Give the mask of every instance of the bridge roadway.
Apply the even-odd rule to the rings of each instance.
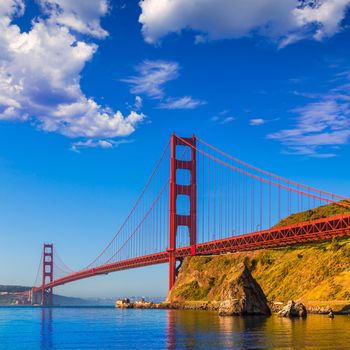
[[[275,228],[256,232],[198,244],[194,247],[189,246],[176,249],[176,257],[180,258],[193,255],[202,255],[221,254],[240,251],[244,251],[285,246],[299,243],[315,241],[350,235],[350,213],[347,213],[292,225]],[[51,288],[82,279],[117,271],[158,264],[169,262],[169,255],[167,251],[157,253],[129,259],[75,272],[64,277],[55,280],[45,285],[44,288]],[[42,290],[42,286],[33,289],[33,292],[38,292]]]

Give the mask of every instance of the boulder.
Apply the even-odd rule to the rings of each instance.
[[[116,300],[115,305],[116,308],[120,308],[124,309],[129,308],[133,308],[133,302],[132,304],[128,298],[123,298],[125,299],[120,299]]]
[[[303,304],[299,302],[295,303],[295,302],[291,300],[279,311],[278,316],[283,317],[287,317],[292,318],[299,317],[303,318],[307,317],[307,312],[306,308]]]
[[[221,303],[219,307],[219,315],[223,316],[244,315],[270,315],[271,313],[267,300],[260,286],[252,276],[249,270],[245,264],[242,263],[237,266],[236,272],[233,277],[229,280],[222,293],[221,299]]]
[[[136,301],[134,304],[134,308],[143,309],[148,309],[155,308],[155,304],[154,303],[150,301],[140,300],[141,301]]]

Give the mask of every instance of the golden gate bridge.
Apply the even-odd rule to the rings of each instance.
[[[173,134],[164,149],[149,178],[131,210],[113,237],[96,258],[84,267],[76,271],[69,268],[58,255],[52,244],[44,244],[42,256],[35,283],[31,293],[33,303],[52,305],[53,288],[82,279],[117,271],[164,263],[169,263],[169,289],[173,288],[179,268],[184,257],[197,255],[220,254],[240,251],[283,246],[303,242],[322,240],[341,236],[350,235],[350,203],[344,197],[295,182],[246,163],[226,153],[197,137],[186,138]],[[282,219],[296,213],[307,211],[312,214],[312,209],[326,204],[322,217],[313,220],[310,214],[304,221],[293,224]]]

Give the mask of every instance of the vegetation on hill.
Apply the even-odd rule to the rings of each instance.
[[[334,215],[340,214],[344,214],[350,212],[350,199],[340,200],[338,203],[333,203],[321,206],[316,208],[293,214],[281,220],[275,227],[278,227],[295,224],[306,221],[319,219]]]

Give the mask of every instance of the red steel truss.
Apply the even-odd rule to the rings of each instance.
[[[256,250],[265,248],[280,247],[293,244],[309,242],[350,235],[350,214],[343,214],[287,226],[280,227],[252,233],[209,242],[196,245],[196,255],[203,255],[220,254],[241,251]],[[83,270],[53,281],[44,285],[45,290],[78,280],[95,276],[123,270],[164,263],[169,262],[169,254],[167,250],[163,252],[103,265],[96,268]],[[176,249],[176,258],[180,258],[193,255],[193,248],[190,246]],[[32,289],[34,292],[41,291],[42,287]]]

